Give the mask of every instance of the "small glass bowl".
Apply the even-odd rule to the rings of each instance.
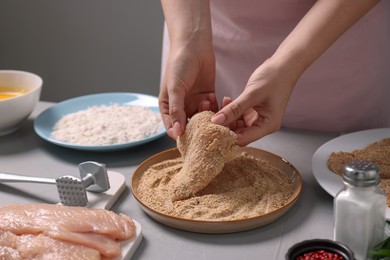
[[[327,252],[340,255],[345,260],[355,260],[354,254],[352,250],[347,246],[340,242],[326,239],[313,239],[309,240],[305,240],[294,245],[290,248],[285,256],[285,260],[296,260],[298,256],[302,256],[305,254],[316,251],[323,250]]]

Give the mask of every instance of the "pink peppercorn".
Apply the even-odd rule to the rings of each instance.
[[[322,250],[318,250],[308,253],[304,253],[306,254],[297,257],[296,260],[343,260],[343,257],[336,253],[326,252],[328,251]]]

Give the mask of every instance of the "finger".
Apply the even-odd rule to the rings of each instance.
[[[225,125],[225,119],[226,119],[224,114],[220,112],[216,113],[212,118],[211,121],[214,123],[218,124]],[[230,97],[226,97],[225,95],[222,100],[221,109],[225,107],[233,101]],[[234,123],[234,121],[233,122],[230,126],[230,129],[235,130],[233,129],[237,129],[237,128]]]
[[[237,130],[246,126],[245,122],[243,121],[245,120],[240,119],[235,121],[229,125],[229,129],[233,131],[237,131]]]
[[[230,97],[225,97],[227,96],[223,97],[222,104],[221,108],[222,108],[229,104],[233,101]]]
[[[176,121],[177,122],[174,122],[172,127],[173,131],[173,135],[175,139],[176,138],[182,134],[183,130],[182,131],[182,126],[180,122]]]
[[[168,113],[168,109],[161,108],[164,106],[160,106],[160,111],[162,120],[165,128],[167,132],[168,136],[175,140],[176,140],[178,136],[177,131],[177,129],[175,133],[173,126],[174,128],[174,125],[173,125],[170,117]],[[177,125],[176,128],[178,127]]]
[[[260,113],[257,121],[253,123],[254,124],[248,127],[247,124],[234,132],[237,134],[237,139],[236,144],[241,145],[239,146],[244,146],[261,138],[267,135],[275,132],[279,130],[280,128],[280,124],[281,122],[273,120],[268,116],[266,114],[260,115]]]
[[[163,84],[162,86],[161,86],[159,95],[158,100],[159,109],[163,123],[166,129],[168,129],[172,127],[172,123],[170,118],[169,115],[169,108],[168,97],[164,83]]]
[[[166,131],[167,135],[174,140],[178,139],[176,138],[178,137],[174,134],[172,126],[170,129],[169,127]]]
[[[175,86],[168,87],[168,113],[171,125],[173,129],[172,134],[174,138],[175,139],[184,132],[184,130],[186,123],[186,115],[184,107],[185,92],[184,87],[177,87],[177,85]]]
[[[211,111],[215,112],[218,111],[218,103],[216,97],[214,93],[209,93],[206,100],[202,100],[199,105],[198,112],[205,111]]]
[[[241,117],[244,113],[247,110],[253,106],[255,101],[256,100],[252,101],[253,100],[249,95],[244,92],[238,97],[238,98],[225,106],[221,108],[221,110],[216,113],[211,119],[213,123],[227,126],[233,122]]]
[[[210,109],[208,109],[214,112],[217,112],[219,108],[217,99],[215,95],[215,93],[211,93],[208,95],[208,99],[210,102]]]
[[[243,116],[244,121],[246,126],[250,126],[259,119],[259,115],[257,111],[255,109],[251,108],[244,112]]]
[[[263,127],[253,126],[249,127],[243,127],[236,131],[237,139],[236,144],[240,146],[245,146],[269,134],[270,133],[267,128]]]
[[[164,93],[161,92],[159,98],[159,108],[162,120],[165,128],[167,132],[168,136],[175,140],[176,140],[177,136],[177,134],[175,134],[173,130],[173,126],[171,118],[169,115],[169,106],[167,101],[166,100]]]
[[[209,111],[211,108],[211,104],[209,100],[204,100],[199,104],[199,108],[198,111],[200,112],[205,111]]]

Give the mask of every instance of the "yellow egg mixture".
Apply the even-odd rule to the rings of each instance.
[[[10,87],[2,86],[0,86],[0,100],[3,100],[15,97],[27,92],[27,90],[23,89],[18,89]]]

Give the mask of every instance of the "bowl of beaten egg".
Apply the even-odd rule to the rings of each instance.
[[[39,100],[43,81],[41,77],[35,74],[29,72],[13,70],[0,70],[0,136],[6,135],[16,131],[32,112]]]

